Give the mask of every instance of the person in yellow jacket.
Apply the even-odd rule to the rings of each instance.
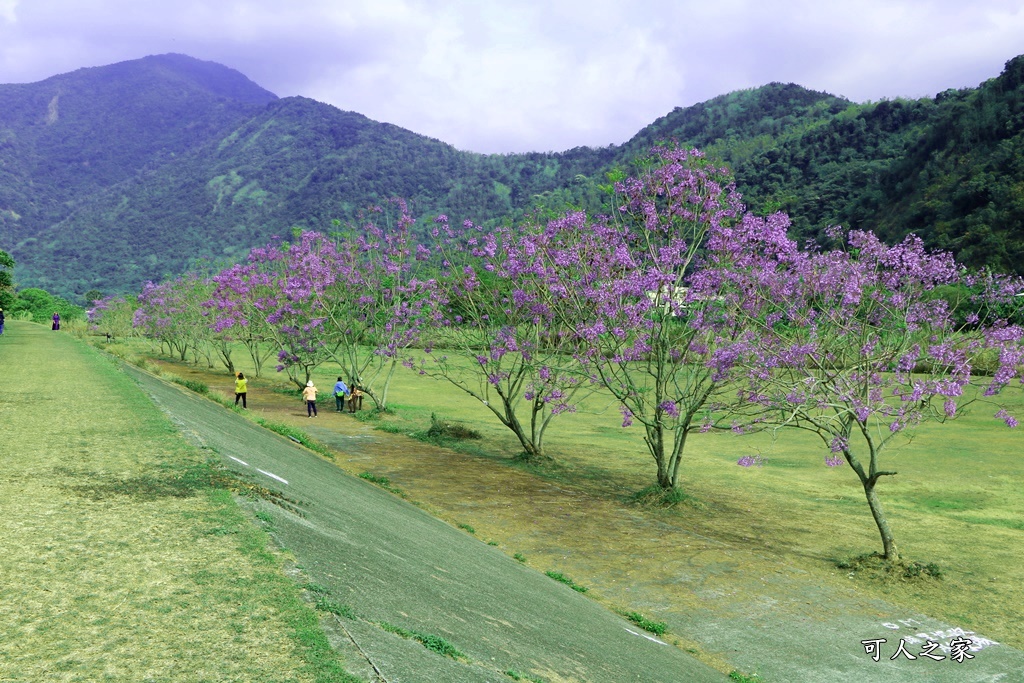
[[[316,395],[318,391],[312,380],[309,380],[302,392],[302,396],[306,400],[307,408],[307,418],[317,417]]]
[[[247,381],[242,372],[238,372],[235,383],[235,405],[237,406],[240,400],[244,409],[247,408],[246,398],[247,392]]]

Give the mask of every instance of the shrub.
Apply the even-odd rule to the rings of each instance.
[[[426,431],[427,436],[434,439],[477,440],[482,438],[481,434],[477,431],[463,425],[444,420],[439,419],[435,413],[431,413],[431,427]]]

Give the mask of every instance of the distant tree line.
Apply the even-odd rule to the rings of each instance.
[[[59,313],[63,320],[83,319],[85,311],[82,307],[75,305],[60,297],[38,288],[17,289],[13,278],[14,260],[7,252],[0,250],[0,309],[4,309],[5,315],[15,319],[30,320],[40,322],[48,321],[55,312]],[[97,296],[103,296],[98,292],[94,292]]]

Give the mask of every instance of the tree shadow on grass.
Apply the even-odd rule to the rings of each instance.
[[[64,479],[72,479],[75,483],[64,484],[64,488],[87,499],[98,501],[121,497],[140,501],[150,501],[165,498],[189,498],[211,490],[228,490],[238,495],[266,500],[300,516],[305,516],[299,508],[301,502],[287,497],[282,493],[250,481],[217,464],[207,463],[191,464],[178,468],[146,473],[132,477],[122,478],[103,473],[62,467],[53,469],[55,474]]]

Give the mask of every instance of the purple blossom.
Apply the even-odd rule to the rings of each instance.
[[[956,413],[957,407],[956,401],[952,399],[948,399],[943,403],[944,412],[945,416],[949,418],[954,417]]]
[[[1001,409],[995,413],[994,417],[1001,420],[1005,423],[1007,427],[1014,428],[1018,426],[1018,422],[1017,419],[1010,415],[1006,409]]]
[[[622,423],[622,427],[626,428],[631,426],[633,423],[633,419],[632,412],[624,405],[620,405],[620,411],[623,418]]]
[[[679,418],[679,408],[676,402],[670,401],[665,401],[659,404],[660,411],[673,418]]]

